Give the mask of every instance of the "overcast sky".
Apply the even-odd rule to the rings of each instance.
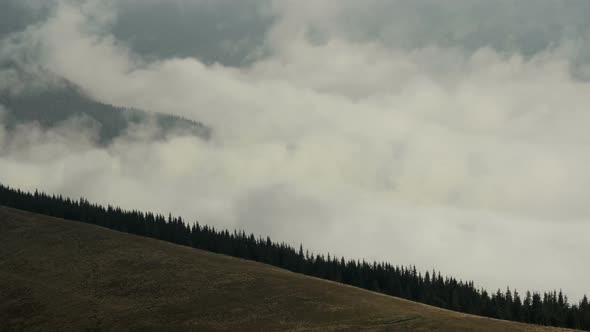
[[[493,290],[510,286],[520,291],[562,289],[574,300],[590,292],[588,254],[590,250],[590,171],[590,112],[589,25],[583,17],[590,8],[590,1],[428,0],[234,1],[179,0],[27,1],[14,5],[31,14],[26,29],[16,24],[0,43],[0,57],[25,65],[36,79],[31,80],[0,70],[1,88],[16,94],[53,85],[47,73],[70,80],[100,102],[179,115],[204,123],[214,130],[210,141],[179,135],[162,142],[143,139],[147,127],[135,127],[107,147],[95,144],[94,135],[74,119],[49,132],[28,124],[12,136],[0,129],[0,181],[19,188],[44,190],[126,207],[176,214],[214,226],[243,229],[324,253],[416,265],[421,270],[435,269]]]

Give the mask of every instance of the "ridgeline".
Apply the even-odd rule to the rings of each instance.
[[[321,255],[311,255],[301,247],[296,249],[286,244],[273,242],[270,238],[257,238],[242,231],[217,230],[197,223],[189,227],[180,217],[155,215],[138,211],[127,211],[111,206],[104,207],[91,203],[84,199],[77,200],[38,193],[27,193],[0,185],[0,205],[60,218],[92,224],[119,231],[157,239],[172,243],[273,265],[290,271],[357,287],[439,307],[469,314],[542,325],[549,325],[590,330],[590,306],[586,297],[577,304],[569,304],[566,296],[560,292],[534,293],[527,292],[523,300],[518,292],[509,289],[489,295],[485,290],[476,289],[472,281],[466,282],[450,277],[443,277],[440,272],[418,272],[415,267],[395,266],[389,263],[357,261]],[[216,300],[229,305],[236,298],[243,298],[252,292],[260,291],[255,297],[271,296],[275,301],[289,301],[290,278],[309,281],[309,287],[327,296],[330,287],[345,287],[335,292],[346,290],[363,294],[358,300],[352,297],[346,302],[332,302],[328,307],[335,306],[334,312],[342,312],[342,316],[328,314],[331,324],[350,321],[354,318],[351,329],[381,322],[388,329],[398,323],[407,328],[413,324],[432,324],[437,319],[449,320],[448,331],[462,331],[460,323],[467,317],[482,326],[499,324],[497,320],[485,320],[420,305],[344,286],[324,282],[267,266],[223,257],[244,267],[244,281],[243,285],[239,286],[239,280],[225,281],[217,276],[206,276],[207,271],[200,271],[204,280],[222,283],[227,282],[230,291]],[[125,257],[126,264],[104,262],[104,268],[113,269],[112,273],[132,276],[143,273],[140,267],[132,271],[125,270],[150,258],[152,248],[133,249],[137,242],[154,244],[159,251],[165,248],[182,248],[135,237],[123,239],[113,249],[102,242],[102,247],[93,249],[97,245],[90,234],[97,231],[96,241],[111,237],[126,237],[124,235],[94,227],[83,229],[88,233],[89,243],[80,239],[75,245],[79,248],[77,261],[65,264],[70,267],[62,267],[63,262],[52,264],[57,271],[52,271],[48,263],[39,271],[66,280],[77,277],[68,273],[77,269],[77,263],[92,264],[109,250],[116,256]],[[39,250],[40,257],[16,257],[19,255],[6,255],[2,266],[24,264],[21,268],[36,269],[38,264],[29,262],[43,259],[45,251],[56,249],[42,242],[46,240],[41,233],[41,243],[37,239],[35,223],[41,223],[50,229],[54,223],[56,228],[73,227],[73,223],[58,223],[56,219],[39,217],[4,209],[0,224],[3,240],[14,247],[3,248],[4,252],[21,254],[29,250]],[[267,275],[248,276],[249,267],[270,271],[286,276],[285,284],[277,284],[276,288],[285,289],[285,293],[261,294],[267,291],[261,286],[266,283]],[[288,327],[307,326],[305,316],[288,318],[280,316],[274,318],[268,311],[263,318],[253,320],[275,320],[276,328]],[[204,286],[188,280],[181,280],[187,293],[177,294],[181,304],[193,297],[195,302],[199,298],[198,293]],[[174,275],[184,275],[197,266],[179,264],[156,273],[170,273]],[[120,290],[133,297],[135,288],[146,288],[144,281],[125,281]],[[36,278],[34,273],[30,275],[14,265],[8,278]],[[194,259],[200,258],[199,265],[203,265],[208,258],[218,260],[221,256],[206,254],[199,250],[194,250]],[[168,281],[155,279],[147,283],[160,290],[170,286]],[[411,307],[412,316],[391,309],[400,307],[401,302]],[[95,288],[107,287],[100,274],[94,274]],[[59,231],[47,229],[55,238],[51,242],[60,247]],[[524,326],[517,324],[509,328],[505,325],[499,330],[528,330]],[[305,295],[293,299],[304,311]],[[386,301],[385,308],[376,308],[371,301]],[[252,289],[246,280],[258,280],[257,289]],[[191,248],[173,249],[190,256]],[[234,269],[233,263],[226,267],[217,265],[216,269]],[[171,254],[165,259],[174,261],[182,259]],[[448,318],[435,318],[435,313],[444,313]],[[71,284],[84,283],[82,279],[71,279]],[[21,230],[15,218],[30,232]],[[353,318],[348,310],[360,310]],[[290,312],[289,305],[285,302],[284,312]],[[160,299],[157,295],[150,301],[159,303]],[[150,271],[146,269],[144,278],[149,278]],[[175,308],[172,298],[167,304]],[[252,304],[243,304],[246,311]],[[315,326],[313,320],[309,320],[309,326]],[[42,288],[44,278],[38,279]],[[236,312],[237,317],[248,314]],[[226,315],[233,316],[226,310],[222,310]],[[112,326],[123,326],[111,321]],[[364,295],[372,300],[362,300]],[[63,246],[74,246],[64,242]],[[302,285],[301,292],[308,287]],[[341,294],[332,294],[335,298]],[[190,324],[183,319],[183,324]],[[482,330],[478,324],[477,330]],[[190,279],[191,272],[186,278]]]

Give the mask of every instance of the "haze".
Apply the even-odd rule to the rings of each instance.
[[[0,126],[0,180],[13,187],[42,190],[135,209],[175,214],[217,227],[238,228],[332,255],[416,265],[419,270],[436,269],[493,291],[507,287],[544,291],[562,287],[572,300],[589,293],[590,175],[590,110],[590,25],[585,18],[590,9],[589,1],[492,1],[353,1],[208,1],[204,0],[20,1],[7,0],[3,6],[18,8],[26,24],[8,24],[0,46],[0,62],[17,63],[27,70],[25,74],[9,69],[0,70],[0,90],[16,95],[54,88],[66,79],[100,102],[178,115],[201,122],[213,129],[210,140],[179,134],[162,141],[149,139],[150,126],[135,127],[106,147],[96,143],[96,129],[75,118],[50,131],[30,123],[9,136]]]

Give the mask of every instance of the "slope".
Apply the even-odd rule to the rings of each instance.
[[[85,119],[98,128],[98,142],[102,144],[109,144],[116,138],[124,134],[131,125],[152,125],[159,130],[162,137],[170,133],[181,133],[200,137],[206,139],[210,137],[210,129],[201,123],[171,115],[117,107],[97,102],[86,96],[73,86],[69,85],[65,87],[23,95],[15,96],[0,93],[0,102],[6,110],[4,118],[7,129],[11,130],[19,124],[34,122],[46,129],[54,128],[65,121],[74,117]]]
[[[0,207],[0,282],[0,330],[40,329],[45,330],[118,329],[141,330],[145,329],[220,330],[297,330],[441,331],[560,331],[553,328],[545,328],[466,315],[424,305],[290,272],[270,266],[104,229],[100,227],[43,216],[12,209]]]

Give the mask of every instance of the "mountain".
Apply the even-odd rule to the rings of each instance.
[[[219,330],[275,330],[320,331],[332,330],[407,331],[566,331],[562,329],[542,327],[461,314],[291,272],[267,265],[110,230],[101,227],[0,207],[0,265],[0,330],[75,330],[90,329],[113,330],[134,330],[155,329],[212,331]]]
[[[58,126],[65,121],[74,117],[82,118],[87,123],[98,130],[98,142],[103,145],[111,143],[114,139],[123,135],[130,126],[145,124],[154,125],[158,130],[158,138],[162,138],[171,133],[180,133],[197,136],[207,140],[211,136],[211,130],[207,126],[195,121],[167,114],[148,112],[140,110],[124,108],[98,102],[87,96],[74,86],[70,84],[65,84],[61,87],[41,90],[23,94],[13,95],[9,93],[0,93],[0,103],[5,109],[4,122],[8,130],[12,130],[21,124],[35,122],[45,129],[49,129]]]

